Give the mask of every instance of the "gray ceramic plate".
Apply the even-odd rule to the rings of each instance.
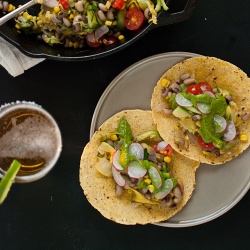
[[[247,192],[250,186],[250,173],[248,165],[250,158],[249,149],[240,156],[228,163],[216,166],[210,166],[205,164],[201,164],[196,173],[196,180],[197,186],[191,199],[185,207],[177,214],[166,222],[159,223],[155,223],[155,225],[166,227],[187,227],[201,224],[212,220],[220,216],[236,205]],[[149,110],[152,92],[155,85],[158,80],[165,71],[175,64],[190,57],[199,56],[198,54],[179,52],[173,52],[156,55],[137,62],[125,70],[114,79],[103,93],[96,107],[93,117],[90,130],[90,137],[104,121],[119,111],[126,109],[138,109]]]

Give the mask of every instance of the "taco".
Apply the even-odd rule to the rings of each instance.
[[[191,197],[195,186],[195,172],[200,162],[193,161],[173,151],[171,146],[167,143],[163,141],[157,130],[152,118],[152,112],[139,110],[125,110],[116,114],[103,123],[98,130],[95,132],[90,141],[85,147],[82,154],[80,164],[80,184],[88,201],[96,209],[106,218],[121,224],[129,225],[150,223],[163,221],[168,219],[181,210]]]
[[[159,132],[163,138],[169,142],[176,151],[189,158],[203,163],[212,164],[221,164],[234,158],[242,153],[249,146],[250,126],[249,114],[250,108],[250,81],[247,75],[240,69],[231,63],[212,57],[206,57],[202,56],[188,59],[176,64],[165,73],[158,82],[154,89],[151,101],[151,106],[153,113],[153,118]]]

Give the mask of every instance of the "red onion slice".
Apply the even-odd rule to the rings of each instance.
[[[86,36],[86,39],[91,43],[95,43],[95,41],[96,43],[95,38],[93,31],[92,33],[88,33]]]
[[[108,33],[109,29],[108,26],[104,25],[103,25],[99,27],[95,30],[95,31],[94,33],[96,41],[98,41],[104,34]]]

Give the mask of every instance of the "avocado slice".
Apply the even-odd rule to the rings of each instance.
[[[161,141],[162,139],[158,131],[156,130],[150,130],[148,131],[143,133],[137,136],[135,139],[137,142],[149,140],[152,141]]]
[[[179,106],[171,113],[174,115],[174,116],[180,119],[184,119],[188,117],[191,117],[191,114],[183,108]]]

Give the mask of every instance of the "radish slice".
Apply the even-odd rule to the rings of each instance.
[[[179,105],[183,107],[189,107],[193,106],[192,102],[179,93],[177,94],[176,95],[175,100],[177,103]]]
[[[224,131],[226,129],[227,125],[226,119],[223,117],[219,115],[215,114],[214,119],[215,127],[215,131],[216,133],[220,133]]]
[[[234,139],[236,135],[236,130],[234,122],[231,120],[229,121],[224,134],[222,139],[226,141],[230,141]]]
[[[158,143],[156,148],[158,152],[159,151],[164,150],[168,145],[168,143],[164,141],[162,141]]]
[[[118,185],[122,187],[124,187],[126,183],[125,179],[124,179],[119,171],[118,172],[114,166],[112,166],[112,174],[117,185]]]
[[[136,179],[143,177],[147,172],[147,170],[140,165],[139,162],[135,161],[131,161],[133,162],[130,162],[127,168],[127,172],[130,177],[133,178],[138,178]]]
[[[207,114],[211,112],[211,106],[209,104],[203,103],[197,103],[197,107],[200,112],[204,114]]]
[[[137,159],[142,160],[144,159],[144,150],[140,143],[132,143],[129,147],[129,153],[137,158]]]
[[[157,189],[161,187],[162,185],[162,179],[159,172],[156,168],[157,167],[151,166],[150,166],[148,170],[150,179],[151,179],[153,184]]]
[[[121,150],[117,150],[114,154],[112,158],[112,162],[114,167],[118,170],[124,170],[124,169],[120,163],[119,161],[121,152],[119,151]]]
[[[159,192],[158,191],[155,195],[154,194],[155,198],[160,199],[162,199],[166,197],[172,189],[173,187],[173,181],[170,179],[166,179],[161,188]]]
[[[213,98],[217,98],[216,97],[214,93],[208,90],[204,90],[203,93],[204,94],[206,94]]]

